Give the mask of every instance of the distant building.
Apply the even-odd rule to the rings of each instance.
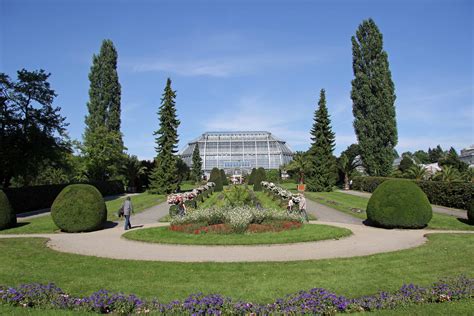
[[[199,146],[199,150],[202,161],[202,169],[205,174],[210,174],[211,170],[216,167],[220,169],[224,169],[227,174],[232,175],[242,175],[249,174],[253,168],[278,169],[283,165],[289,163],[292,159],[293,153],[287,145],[285,141],[278,138],[269,132],[261,131],[238,131],[234,132],[206,132],[196,139],[188,143],[186,147],[179,155],[190,168],[192,165],[192,156],[195,146]]]
[[[473,145],[461,150],[460,159],[462,161],[468,164],[471,168],[474,167],[474,145]]]

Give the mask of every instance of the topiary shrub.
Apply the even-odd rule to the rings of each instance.
[[[468,219],[470,223],[474,225],[474,200],[471,200],[471,204],[469,210],[467,212]]]
[[[98,230],[104,227],[107,216],[107,209],[103,198],[100,192],[93,186],[85,184],[76,184],[68,186],[62,190],[55,200],[51,208],[51,213],[54,223],[63,231],[72,233]]]
[[[432,218],[432,209],[427,197],[421,189],[414,183],[408,180],[388,180],[380,184],[374,192],[367,205],[367,216],[369,221],[373,224],[377,226],[389,228],[424,228]]]
[[[215,183],[215,188],[214,186],[215,192],[222,192],[223,190],[223,185],[221,173],[219,169],[217,168],[213,168],[211,171],[210,177],[209,181]]]
[[[16,225],[16,216],[12,207],[5,193],[1,190],[0,191],[0,230],[7,228],[12,227]]]

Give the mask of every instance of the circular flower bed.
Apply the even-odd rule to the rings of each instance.
[[[199,209],[192,212],[182,217],[176,217],[171,221],[170,230],[187,232],[188,233],[199,233],[214,232],[221,233],[276,232],[291,229],[300,228],[302,224],[301,216],[294,214],[289,215],[277,210],[264,210],[248,207],[235,207],[233,208],[221,208]]]
[[[228,234],[234,233],[234,231],[229,224],[224,223],[209,225],[206,223],[190,223],[188,224],[172,225],[168,228],[172,231],[193,234],[203,234],[207,233]],[[303,227],[301,221],[280,220],[271,220],[260,223],[255,223],[249,224],[245,232],[248,233],[279,232],[299,228]]]

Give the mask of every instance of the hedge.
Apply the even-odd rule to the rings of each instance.
[[[33,186],[18,188],[9,188],[3,190],[7,196],[16,214],[48,208],[50,208],[55,199],[62,190],[70,184],[58,184],[56,185],[49,185]],[[117,180],[118,181],[108,181],[85,183],[92,185],[98,189],[103,196],[115,195],[124,193],[124,188],[122,182]]]
[[[63,189],[53,202],[51,209],[51,216],[55,224],[63,231],[71,233],[86,232],[98,230],[103,228],[107,218],[107,209],[102,195],[94,186],[87,184],[72,184]]]
[[[425,193],[416,184],[411,181],[403,179],[391,179],[380,184],[372,195],[367,206],[367,217],[370,223],[376,226],[391,228],[423,228],[428,224],[432,217],[432,208]]]
[[[474,190],[474,183],[466,182],[452,182],[430,181],[408,180],[413,182],[418,185],[427,196],[431,204],[467,210],[470,208]],[[367,177],[355,177],[353,180],[352,189],[367,192],[374,192],[378,185],[385,181],[394,178],[376,177]]]
[[[5,193],[1,190],[0,191],[0,230],[11,227],[15,226],[17,222],[16,217]]]

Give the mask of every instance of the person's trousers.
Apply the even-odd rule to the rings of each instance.
[[[132,228],[130,221],[130,215],[124,215],[125,219],[125,224],[124,229],[127,230]]]

